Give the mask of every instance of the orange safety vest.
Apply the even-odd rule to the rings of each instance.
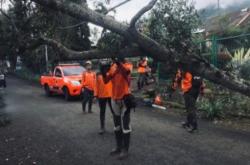
[[[192,87],[192,79],[193,77],[191,73],[190,72],[186,72],[182,78],[181,83],[181,88],[184,93],[189,91]]]
[[[119,64],[122,65],[118,67],[116,63],[112,64],[112,65],[110,69],[107,74],[107,76],[112,77],[111,81],[112,83],[112,99],[117,100],[123,99],[123,97],[131,92],[130,89],[130,74],[132,71],[133,67],[134,66],[130,63],[127,62],[123,64]],[[128,75],[124,75],[127,73],[123,73],[123,70],[130,72]],[[123,67],[123,69],[119,68],[119,67]]]
[[[190,90],[192,86],[192,74],[189,72],[185,72],[183,76],[183,74],[180,69],[178,69],[173,83],[172,87],[175,91],[179,86],[184,93]]]
[[[145,59],[144,61],[140,61],[138,67],[138,71],[137,69],[138,73],[145,73],[146,71],[147,66],[147,62]]]
[[[95,91],[96,89],[96,73],[92,71],[85,71],[84,73],[83,71],[82,78],[82,87],[85,88],[89,89],[90,90]]]
[[[111,98],[112,96],[112,85],[111,81],[105,84],[104,81],[103,77],[102,75],[98,75],[97,78],[96,89],[96,93],[95,95],[99,98]]]

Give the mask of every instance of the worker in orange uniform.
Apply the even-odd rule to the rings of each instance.
[[[131,131],[130,120],[130,113],[131,109],[126,105],[124,101],[126,97],[130,94],[130,84],[132,68],[133,68],[132,64],[128,62],[124,59],[120,58],[121,59],[114,60],[113,63],[110,68],[106,75],[107,75],[105,79],[106,82],[111,81],[112,83],[112,105],[114,113],[114,126],[115,126],[114,130],[116,142],[116,148],[112,150],[110,154],[113,155],[118,155],[119,153],[119,159],[124,159],[128,157],[128,153],[130,142],[130,135]]]
[[[192,74],[190,67],[186,67],[181,65],[177,72],[173,87],[174,88],[176,89],[179,85],[177,84],[180,84],[181,89],[183,93],[185,103],[185,107],[187,111],[187,117],[186,122],[183,122],[182,125],[185,129],[186,127],[190,133],[191,133],[197,130],[198,129],[197,116],[196,112],[197,110],[195,105],[196,103],[197,97],[198,99],[199,94],[203,94],[203,91],[205,87],[205,85],[202,78],[200,76],[196,76],[193,72]]]
[[[138,88],[138,90],[142,89],[145,83],[146,83],[147,73],[148,61],[146,57],[142,57],[144,58],[141,58],[138,64],[138,69],[137,69],[139,76],[137,84]]]
[[[100,64],[100,73],[97,74],[96,92],[96,95],[98,99],[100,111],[100,122],[101,128],[99,134],[101,134],[105,133],[105,120],[106,104],[108,103],[110,109],[113,116],[112,104],[111,106],[112,89],[112,85],[111,81],[105,84],[104,79],[105,75],[110,67],[111,66],[104,62]]]
[[[86,106],[88,102],[88,113],[92,113],[92,106],[94,95],[96,88],[96,74],[93,70],[92,72],[92,63],[91,61],[87,61],[85,64],[86,70],[82,75],[82,84],[83,94],[82,107],[83,113],[86,113]]]

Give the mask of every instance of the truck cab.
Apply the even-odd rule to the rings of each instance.
[[[85,70],[85,68],[79,65],[75,64],[61,64],[57,66],[56,66],[53,73],[48,75],[41,76],[40,82],[43,87],[47,96],[50,96],[55,93],[64,95],[64,96],[66,100],[70,100],[71,97],[76,96],[80,96],[81,94],[82,87],[81,82],[82,78],[82,74]]]

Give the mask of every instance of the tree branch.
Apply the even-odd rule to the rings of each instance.
[[[112,7],[109,9],[104,13],[102,14],[106,15],[110,12],[115,10],[117,8],[129,2],[130,1],[132,0],[126,0],[118,4],[113,7]],[[87,22],[83,21],[81,22],[80,22],[76,24],[63,27],[59,27],[59,29],[63,30],[77,27]]]
[[[16,25],[12,18],[1,9],[3,8],[0,8],[0,10],[1,14],[5,16],[11,23],[17,33],[20,31],[18,30]]]
[[[158,0],[151,0],[149,4],[140,10],[132,19],[130,23],[130,27],[133,28],[135,28],[136,23],[144,13],[145,13],[154,7],[154,6],[157,1]]]
[[[134,30],[128,26],[124,24],[118,22],[111,18],[91,10],[86,7],[82,7],[74,3],[70,2],[66,4],[60,1],[54,0],[31,0],[41,5],[46,6],[53,9],[69,15],[73,17],[87,21],[103,27],[121,35],[130,41],[138,44],[138,45],[143,51],[147,53],[146,55],[160,61],[168,61],[172,67],[176,67],[176,63],[184,61],[194,69],[192,71],[198,75],[200,75],[214,83],[221,85],[227,88],[243,94],[250,97],[250,86],[246,83],[237,78],[233,79],[215,67],[200,60],[193,55],[194,51],[187,51],[186,54],[179,54],[178,51],[167,49],[165,46],[161,45],[152,39]],[[139,12],[138,16],[133,20],[136,20],[145,12]],[[198,63],[198,65],[194,65],[193,63]],[[129,54],[126,55],[129,56]]]
[[[112,11],[113,11],[117,8],[131,1],[132,0],[124,0],[124,1],[114,6],[109,9],[108,10],[105,14],[105,15]]]
[[[64,46],[64,45],[57,41],[43,36],[43,37],[40,38],[43,40],[43,44],[47,44],[51,46],[55,49],[60,52],[61,59],[64,60],[79,60],[94,59],[113,58],[117,57],[117,55],[124,57],[135,57],[142,56],[143,54],[141,50],[137,47],[128,47],[123,49],[118,52],[107,52],[99,50],[81,51],[77,51],[71,50]]]

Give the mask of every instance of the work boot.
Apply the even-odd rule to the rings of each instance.
[[[101,128],[99,132],[100,135],[104,134],[105,132],[104,119],[101,119]]]
[[[127,158],[129,154],[128,153],[129,148],[130,144],[130,133],[125,133],[127,134],[123,134],[123,140],[124,144],[123,149],[118,158],[119,160],[123,160]]]
[[[82,102],[82,108],[83,114],[86,114],[86,111],[85,106]]]
[[[113,149],[112,150],[110,153],[111,156],[113,156],[117,155],[121,153],[121,149],[117,148]]]
[[[117,155],[121,153],[122,145],[123,137],[122,136],[122,132],[120,129],[119,131],[115,131],[115,133],[116,145],[117,145],[115,149],[113,149],[110,153],[111,156]]]
[[[106,132],[104,128],[101,128],[99,132],[100,135],[102,135]]]
[[[193,133],[198,132],[198,129],[193,127],[190,127],[186,130],[190,133]]]
[[[127,151],[129,150],[130,142],[130,133],[125,133],[127,134],[123,134],[123,138],[124,144],[123,149]]]
[[[127,150],[126,149],[122,150],[122,152],[120,154],[118,158],[119,160],[123,160],[127,158],[128,158],[129,154]]]
[[[182,122],[181,124],[184,129],[185,127],[185,129],[190,127],[190,125],[186,122]]]

